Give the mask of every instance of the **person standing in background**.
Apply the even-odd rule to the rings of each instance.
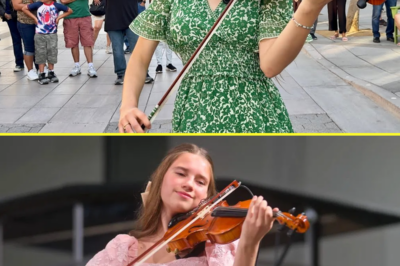
[[[342,41],[348,41],[348,38],[346,36],[346,9],[345,11],[346,5],[346,0],[332,0],[332,1],[328,3],[328,13],[329,27],[329,31],[335,31],[334,35],[330,37],[333,40],[337,38],[339,38],[339,34],[343,35],[342,36]],[[338,20],[339,22],[339,32],[338,29]]]
[[[18,30],[17,25],[17,11],[13,10],[11,0],[0,0],[0,15],[3,21],[7,23],[9,28],[13,44],[13,49],[15,60],[15,64],[14,72],[21,72],[24,68],[24,59],[22,45],[22,38]]]
[[[94,42],[95,44],[97,39],[100,31],[103,26],[103,22],[105,21],[105,15],[101,16],[93,16],[94,24]],[[108,54],[112,54],[111,47],[111,41],[108,34],[106,34],[107,42],[106,47],[106,51],[104,51]],[[96,5],[100,5],[101,3],[107,1],[105,0],[93,0],[93,4]]]
[[[84,52],[88,65],[88,71],[87,73],[89,77],[94,78],[98,76],[93,64],[93,48],[94,44],[91,14],[89,11],[89,0],[61,0],[61,3],[66,5],[74,11],[73,13],[65,18],[63,22],[64,30],[64,39],[66,48],[71,48],[71,51],[75,65],[71,71],[69,76],[73,77],[81,74],[79,43],[79,41],[84,48]]]
[[[35,47],[34,41],[35,31],[36,26],[35,21],[23,12],[22,11],[23,7],[34,2],[38,2],[35,0],[12,0],[13,9],[17,11],[17,27],[23,42],[24,46],[24,58],[25,64],[28,70],[27,78],[32,81],[37,80],[38,76],[37,71],[33,67],[34,63]]]

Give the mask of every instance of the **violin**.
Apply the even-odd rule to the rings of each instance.
[[[252,200],[241,201],[234,205],[229,206],[227,202],[222,200],[240,186],[240,183],[235,180],[217,195],[211,199],[200,202],[199,206],[190,212],[171,220],[168,226],[169,227],[162,239],[140,255],[132,262],[127,266],[136,265],[145,261],[162,247],[167,245],[167,251],[177,254],[190,250],[199,244],[208,240],[212,243],[223,244],[228,244],[240,238],[242,226]],[[274,210],[273,215],[279,223],[299,233],[305,233],[309,227],[309,223],[304,213],[295,216],[289,213]]]

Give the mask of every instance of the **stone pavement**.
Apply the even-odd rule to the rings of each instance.
[[[400,132],[400,73],[399,69],[400,55],[400,48],[382,38],[382,44],[373,44],[371,36],[355,37],[349,36],[349,42],[333,41],[321,35],[317,32],[318,40],[305,45],[303,50],[292,64],[275,80],[288,109],[295,131],[301,133],[341,133]],[[64,48],[62,26],[59,31],[59,62],[54,69],[61,80],[59,84],[40,85],[26,79],[26,72],[16,73],[11,72],[14,66],[11,41],[6,23],[0,23],[0,72],[0,133],[117,133],[122,87],[113,85],[115,78],[112,55],[105,54],[105,33],[101,32],[94,51],[94,63],[99,75],[97,79],[91,79],[86,75],[87,65],[81,49],[82,75],[72,78],[67,76],[73,64],[70,51]],[[145,84],[139,102],[139,107],[148,115],[178,74],[173,72],[155,73],[156,61],[154,56],[149,67],[149,74],[156,79],[153,84]],[[153,125],[151,133],[170,133],[174,97],[171,97]],[[371,28],[370,21],[372,9],[369,5],[365,10],[361,11],[360,28]],[[327,30],[327,12],[326,7],[321,13],[317,30]],[[173,55],[173,64],[181,71],[182,65],[178,57]]]

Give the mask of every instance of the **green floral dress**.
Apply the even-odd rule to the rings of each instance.
[[[286,133],[294,132],[285,106],[275,85],[260,69],[258,49],[259,41],[266,38],[274,38],[278,36],[290,20],[293,10],[290,0],[243,0],[238,0],[225,18],[223,22],[183,79],[180,85],[175,102],[172,125],[173,132],[194,133]],[[153,0],[152,4],[131,23],[130,29],[137,34],[147,39],[165,41],[181,58],[184,64],[188,61],[226,6],[222,1],[213,12],[207,0]]]

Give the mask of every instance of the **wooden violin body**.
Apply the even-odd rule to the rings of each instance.
[[[167,251],[173,251],[176,253],[191,249],[200,243],[208,240],[212,243],[223,244],[228,244],[240,238],[242,229],[242,225],[247,214],[248,209],[251,203],[251,199],[246,201],[242,201],[234,205],[228,205],[226,201],[221,202],[221,204],[216,207],[203,218],[198,220],[183,231],[180,234],[167,244],[168,246]],[[284,224],[291,229],[301,233],[306,232],[309,227],[309,223],[306,216],[302,214],[295,217],[289,213],[279,212],[274,212],[274,216],[280,224]],[[167,231],[165,235],[170,235],[172,231],[185,225],[188,221],[181,221]]]
[[[128,266],[137,265],[145,261],[161,248],[166,245],[169,252],[174,251],[176,254],[189,252],[199,244],[209,240],[213,243],[222,244],[228,244],[240,238],[242,230],[242,226],[245,219],[252,200],[242,201],[234,205],[230,206],[223,199],[240,186],[240,182],[234,181],[219,193],[210,199],[202,201],[195,209],[185,214],[178,215],[171,220],[167,230],[162,239],[158,240],[154,245],[145,251],[132,261]],[[274,211],[273,215],[279,223],[284,224],[292,230],[301,233],[306,232],[309,227],[307,217],[303,214],[297,215],[296,217],[291,214],[278,211]]]

